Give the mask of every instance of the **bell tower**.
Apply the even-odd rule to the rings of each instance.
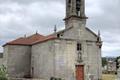
[[[80,23],[85,25],[86,24],[86,20],[87,18],[85,14],[85,0],[66,0],[66,16],[64,20],[65,20],[66,28],[71,27],[71,23],[75,24],[74,23],[73,21],[75,21],[79,23],[80,25]]]

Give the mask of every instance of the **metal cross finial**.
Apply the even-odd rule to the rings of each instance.
[[[57,29],[56,24],[54,27],[54,31],[56,34]]]
[[[38,34],[38,30],[36,30],[36,34]]]
[[[101,37],[99,36],[101,36],[100,31],[99,29],[98,32],[98,37],[97,41],[101,41]]]
[[[100,30],[98,30],[98,37],[100,37],[101,33],[100,35]]]
[[[24,38],[26,38],[26,34],[25,33]]]

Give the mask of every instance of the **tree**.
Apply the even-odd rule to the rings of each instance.
[[[102,67],[103,67],[108,64],[107,63],[106,57],[103,57],[102,60]]]
[[[118,59],[120,59],[120,56],[116,58],[116,67],[118,70],[119,66]]]
[[[6,68],[3,64],[1,67],[0,65],[0,80],[8,80],[6,75],[7,73]]]

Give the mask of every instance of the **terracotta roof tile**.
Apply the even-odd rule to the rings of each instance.
[[[53,35],[49,35],[49,36],[44,37],[46,38],[40,39],[37,41],[32,44],[35,44],[43,42],[54,39],[58,38],[57,37]]]
[[[28,44],[29,43],[25,43],[26,39],[21,37],[22,38],[19,38],[15,40],[9,42],[6,44],[14,44],[12,45],[17,44],[22,44],[20,45],[24,44]]]
[[[52,35],[46,36],[41,35],[37,33],[38,34],[34,34],[28,37],[22,37],[15,40],[9,42],[2,46],[11,45],[26,45],[26,46],[35,44],[49,40],[53,39],[57,38],[56,37]]]
[[[28,37],[22,37],[15,40],[9,42],[2,46],[9,45],[30,45],[36,41],[40,40],[41,39],[45,38],[45,36],[41,35],[37,33],[38,34],[34,34]]]

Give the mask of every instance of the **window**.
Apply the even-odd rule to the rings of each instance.
[[[80,43],[77,43],[77,51],[83,50],[82,49],[82,47]]]
[[[76,12],[78,16],[80,16],[80,12],[81,0],[76,0]]]
[[[71,0],[68,0],[68,3],[71,3]]]
[[[76,0],[76,8],[78,12],[80,10],[80,6],[81,2],[80,0]]]
[[[57,34],[58,39],[60,36],[60,34]]]

